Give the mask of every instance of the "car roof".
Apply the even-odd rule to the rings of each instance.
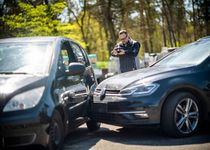
[[[15,42],[31,42],[46,41],[54,41],[58,39],[66,39],[65,37],[57,36],[36,36],[34,37],[18,37],[10,38],[0,39],[0,43]]]
[[[197,40],[200,41],[206,40],[210,41],[210,36],[205,36],[207,37],[203,37]]]

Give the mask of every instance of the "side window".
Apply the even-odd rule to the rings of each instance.
[[[70,56],[69,51],[69,46],[68,48],[69,44],[66,42],[62,44],[60,53],[59,58],[58,65],[58,69],[57,73],[59,77],[60,76],[64,75],[66,70],[68,70],[69,63],[71,62],[69,56]]]
[[[83,48],[80,47],[82,52],[83,52],[84,57],[87,65],[88,67],[90,65],[90,61],[89,60],[88,55]]]
[[[69,59],[68,53],[67,49],[63,48],[62,48],[61,52],[61,56],[63,61],[63,65],[64,65],[66,71],[68,69],[69,63],[70,62]]]
[[[72,42],[71,44],[73,52],[77,58],[78,62],[79,62],[85,65],[86,66],[88,66],[88,62],[87,61],[85,55],[82,51],[80,47],[80,46],[75,43]]]

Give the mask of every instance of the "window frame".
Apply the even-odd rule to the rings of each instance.
[[[65,50],[67,51],[68,59],[68,64],[70,64],[72,62],[77,62],[76,57],[71,48],[71,46],[68,40],[64,40],[62,41],[61,42],[59,48],[59,52],[58,56],[59,54],[58,58],[57,67],[56,76],[65,76],[65,73],[67,69],[65,65],[65,64],[62,63],[64,62],[61,63],[59,62],[64,60],[63,58],[62,51]],[[62,64],[64,65],[63,66],[59,66]],[[66,48],[63,48],[64,47]],[[71,56],[73,57],[70,57]],[[61,59],[63,60],[60,60]]]
[[[78,47],[79,52],[82,54],[82,57],[85,63],[84,65],[87,67],[91,65],[90,64],[88,57],[87,59],[87,54],[83,48],[78,44],[75,42],[71,41],[70,43],[72,43],[70,45],[72,49],[72,51],[74,54],[78,62],[79,62],[78,57],[74,49],[74,45],[73,47],[74,44],[77,48]]]

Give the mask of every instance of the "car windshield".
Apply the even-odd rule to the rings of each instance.
[[[175,66],[190,66],[197,65],[204,61],[206,58],[210,56],[210,44],[209,40],[202,40],[200,41],[199,41],[189,44],[178,49],[174,52],[173,52],[163,59],[155,64],[154,66],[168,66],[166,67]]]
[[[49,67],[50,61],[50,55],[51,51],[50,50],[51,42],[15,42],[17,43],[12,42],[10,43],[0,43],[0,74],[14,74],[18,73],[27,74],[43,74],[47,72]]]

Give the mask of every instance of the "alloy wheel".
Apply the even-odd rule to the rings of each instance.
[[[197,103],[191,98],[185,98],[180,101],[179,102],[176,107],[175,112],[175,120],[176,126],[179,131],[184,134],[189,134],[193,132],[196,128],[198,124],[199,118],[199,111]]]

